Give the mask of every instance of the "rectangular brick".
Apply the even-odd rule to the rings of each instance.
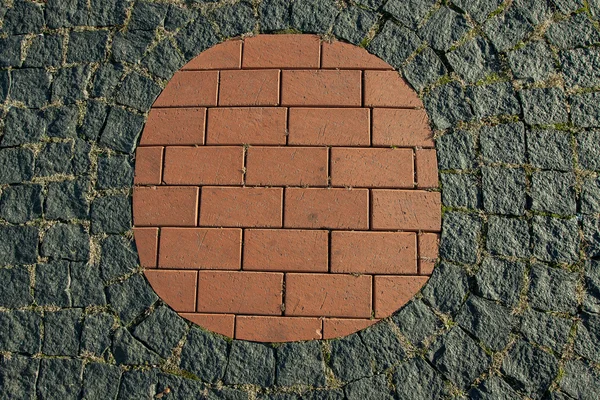
[[[279,70],[231,70],[220,72],[219,95],[219,106],[275,106],[279,104]]]
[[[367,107],[389,107],[412,108],[423,108],[423,104],[416,93],[400,75],[398,71],[364,71],[364,105]]]
[[[361,91],[362,81],[362,72],[357,70],[282,70],[281,101],[281,105],[298,106],[315,106],[360,107],[362,104],[362,95]]]
[[[438,172],[436,150],[434,149],[417,149],[416,152],[415,163],[417,187],[422,188],[436,188],[439,186],[438,179]]]
[[[151,270],[145,270],[144,273],[152,287],[159,297],[176,311],[181,312],[194,312],[196,305],[197,281],[198,271],[193,271],[161,270],[153,269]]]
[[[426,275],[431,275],[437,259],[439,250],[439,234],[429,233],[420,233],[418,237],[419,265],[419,274]]]
[[[374,277],[374,304],[375,318],[384,318],[390,315],[409,301],[421,289],[428,279],[428,276],[391,276],[382,275]]]
[[[164,147],[139,147],[136,149],[135,164],[135,169],[134,184],[139,185],[156,185],[161,184],[162,180],[163,156]]]
[[[320,148],[302,147],[250,147],[247,152],[246,173],[246,184],[251,185],[285,186],[289,185],[300,186],[304,185],[311,186],[328,186],[328,149],[324,147]]]
[[[239,185],[243,184],[244,151],[243,147],[220,146],[183,147],[173,146],[168,146],[165,152],[164,183],[171,185]]]
[[[331,272],[336,273],[392,274],[417,274],[417,241],[415,233],[401,232],[344,232],[334,231],[331,235]]]
[[[301,341],[321,339],[322,321],[318,318],[294,317],[242,316],[237,316],[236,320],[235,339],[264,342],[284,342]]]
[[[135,187],[133,191],[133,213],[134,225],[139,226],[195,226],[197,221],[198,201],[198,195],[199,191],[197,187],[172,187]]]
[[[369,229],[369,191],[365,189],[339,189],[287,188],[285,192],[285,216],[284,227],[289,228],[318,228],[341,229]]]
[[[416,190],[412,191],[408,190],[382,190],[376,189],[372,191],[372,229],[377,230],[383,230],[440,231],[441,227],[441,200],[439,192],[431,192]]]
[[[159,228],[139,228],[133,228],[135,241],[140,261],[141,266],[145,268],[155,268],[157,264],[158,242]]]
[[[152,108],[149,113],[147,121],[140,139],[140,146],[165,145],[200,145],[204,144],[204,140],[206,113],[206,108]]]
[[[180,228],[162,228],[160,240],[159,268],[190,269],[205,269],[238,270],[241,268],[242,229]]]
[[[165,88],[161,93],[153,105],[153,107],[186,107],[213,106],[217,106],[217,90],[219,78],[219,71],[178,71],[173,76]]]
[[[256,188],[216,187],[202,187],[202,203],[200,211],[200,226],[232,227],[250,227],[273,228],[282,226],[282,210],[283,188]]]
[[[261,107],[256,108],[212,108],[208,110],[207,133],[207,144],[232,144],[237,145],[241,144],[262,145],[286,145],[286,129],[287,111],[285,108]]]
[[[285,316],[313,316],[318,317],[322,316],[339,317],[362,317],[369,318],[371,314],[371,276],[363,275],[359,276],[336,274],[317,274],[287,273],[286,278],[285,309]]]
[[[182,317],[206,329],[219,334],[232,338],[234,337],[234,333],[235,315],[229,314],[215,314],[193,313],[179,313]]]
[[[265,230],[246,229],[244,239],[244,262],[243,269],[248,270],[309,272],[328,272],[328,232],[316,230],[285,230],[279,229]]]
[[[321,67],[324,69],[358,69],[393,70],[394,68],[376,56],[372,55],[366,50],[348,43],[337,41],[330,42],[322,42]]]
[[[331,151],[331,182],[333,186],[356,187],[382,187],[413,188],[414,184],[413,157],[413,149],[375,148],[339,148],[333,147]]]
[[[243,60],[242,62],[243,68],[319,68],[320,60],[320,38],[314,35],[280,34],[262,35],[246,38],[244,42]]]
[[[352,146],[370,146],[370,118],[369,109],[363,108],[289,108],[289,145]]]
[[[426,112],[423,110],[401,109],[373,108],[372,138],[372,144],[376,146],[388,146],[411,147],[415,146],[426,147],[434,147],[433,137],[433,133],[429,125]]]
[[[208,70],[231,69],[241,69],[242,40],[236,39],[232,40],[228,40],[201,53],[185,65],[181,70]]]
[[[340,337],[343,337],[366,328],[374,324],[380,320],[372,319],[353,319],[345,318],[341,319],[335,318],[323,318],[323,339],[332,339]]]
[[[235,271],[199,271],[197,312],[263,315],[282,315],[283,273]]]

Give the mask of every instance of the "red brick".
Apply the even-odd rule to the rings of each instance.
[[[133,191],[133,213],[134,225],[139,226],[195,226],[197,220],[198,198],[198,188],[194,187],[135,187]]]
[[[296,145],[364,146],[370,146],[370,117],[368,109],[354,108],[291,108],[289,112],[289,145]]]
[[[141,266],[145,268],[155,268],[157,264],[158,241],[159,229],[157,228],[133,228],[134,236]]]
[[[436,150],[434,149],[417,149],[415,161],[417,186],[420,188],[436,188],[439,186],[438,181],[438,172]]]
[[[274,106],[279,104],[279,70],[230,70],[230,71],[220,71],[219,102],[219,106]]]
[[[204,144],[205,120],[206,108],[152,108],[149,113],[148,118],[141,137],[140,146],[157,145],[199,145]]]
[[[207,144],[241,144],[264,145],[286,145],[286,128],[287,110],[284,108],[259,108],[213,108],[208,110],[207,135]]]
[[[180,107],[217,106],[218,71],[177,71],[155,102],[153,107]]]
[[[413,149],[371,148],[335,148],[331,148],[331,184],[335,186],[358,187],[390,187],[413,188],[414,184],[413,159]]]
[[[362,330],[378,322],[380,320],[362,319],[349,319],[325,318],[323,321],[323,339],[332,339],[346,336],[358,331]]]
[[[373,145],[380,146],[409,146],[434,147],[433,134],[429,126],[426,112],[422,110],[373,108],[372,139]]]
[[[372,190],[372,229],[377,230],[409,230],[440,231],[441,227],[441,207],[440,192],[435,192],[396,190]]]
[[[289,185],[300,186],[304,185],[317,186],[328,186],[328,148],[294,147],[250,147],[247,152],[246,173],[246,185],[280,185],[284,186]]]
[[[320,228],[343,229],[369,229],[369,193],[367,189],[357,189],[351,190],[343,189],[287,188],[285,194],[285,216],[284,227],[289,228]]]
[[[407,303],[422,287],[429,278],[426,276],[382,276],[374,276],[374,302],[375,318],[384,318],[390,315]]]
[[[242,40],[235,39],[223,42],[201,53],[182,67],[182,70],[207,70],[230,69],[237,69],[241,68]]]
[[[134,184],[139,185],[153,185],[160,184],[162,181],[163,155],[163,147],[138,147],[136,151]]]
[[[145,275],[158,296],[176,311],[181,312],[194,312],[196,303],[196,292],[197,276],[198,272],[194,271],[179,271],[171,270],[167,271],[163,270],[152,269],[143,271]]]
[[[417,274],[417,261],[416,234],[404,232],[342,232],[336,231],[331,233],[331,272],[336,273],[394,274]]]
[[[213,314],[191,313],[180,313],[181,316],[186,319],[210,331],[232,338],[234,337],[234,330],[235,316],[231,314]]]
[[[244,42],[243,63],[243,68],[319,68],[320,60],[320,38],[315,35],[281,34],[273,34],[271,35],[262,35],[246,38]]]
[[[244,152],[243,147],[218,146],[183,147],[170,146],[166,148],[165,157],[165,167],[163,180],[166,184],[173,185],[181,184],[186,185],[192,184],[203,185],[235,185],[243,183]]]
[[[319,318],[289,317],[244,316],[236,316],[236,323],[235,338],[241,340],[245,340],[261,342],[281,342],[304,341],[308,340],[321,339],[322,323]]]
[[[347,70],[283,70],[282,75],[281,100],[282,105],[299,106],[356,106],[361,106],[362,101],[361,86],[361,71]]]
[[[239,270],[241,266],[242,229],[180,228],[162,228],[161,233],[159,260],[159,268],[189,269],[208,269]]]
[[[389,70],[393,70],[394,68],[376,56],[369,53],[364,49],[354,45],[338,41],[330,43],[322,42],[322,68],[337,69],[360,69]]]
[[[412,108],[423,108],[423,104],[413,89],[404,80],[397,71],[364,71],[364,102],[366,107],[389,107]]]
[[[418,235],[419,258],[419,273],[423,275],[431,275],[437,259],[439,250],[439,234],[429,233],[423,233]]]
[[[371,314],[371,276],[364,275],[360,276],[336,274],[305,274],[287,273],[286,278],[285,309],[285,316],[304,316],[361,317],[369,318]]]
[[[283,274],[267,272],[200,271],[199,276],[197,312],[245,314],[272,315],[282,315]]]
[[[244,235],[244,261],[243,270],[311,272],[328,272],[328,232],[316,230],[284,230],[280,229],[270,230],[261,230],[247,229]]]
[[[202,202],[200,212],[200,226],[242,227],[262,227],[269,228],[282,226],[282,206],[283,188],[247,188],[225,187],[202,187]]]

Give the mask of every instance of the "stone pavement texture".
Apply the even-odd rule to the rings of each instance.
[[[324,0],[191,1],[174,3],[116,0],[0,1],[0,100],[2,104],[2,135],[0,139],[0,282],[0,399],[91,399],[198,398],[219,399],[521,399],[595,399],[599,397],[600,331],[600,65],[599,0],[454,0],[363,0],[339,2]],[[360,45],[400,71],[422,100],[435,133],[443,211],[439,263],[422,291],[393,316],[346,338],[272,345],[224,338],[188,323],[160,301],[142,274],[132,234],[132,195],[134,152],[149,109],[173,74],[196,55],[228,38],[255,32],[310,32]]]
[[[175,74],[152,106],[136,152],[133,200],[134,237],[145,275],[158,295],[180,315],[207,329],[237,339],[267,342],[285,342],[346,336],[391,315],[415,295],[431,275],[436,258],[441,219],[437,162],[432,132],[419,97],[390,65],[359,47],[338,41],[322,43],[317,35],[274,34],[227,41],[199,54]]]

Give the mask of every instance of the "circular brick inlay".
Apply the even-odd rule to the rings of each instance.
[[[435,263],[441,218],[436,155],[432,135],[421,101],[392,67],[358,47],[340,42],[323,42],[315,35],[261,35],[243,40],[229,40],[202,53],[177,72],[152,107],[137,151],[133,203],[135,237],[145,274],[158,295],[184,317],[208,329],[238,339],[268,342],[306,340],[346,336],[392,314],[412,297],[428,279]]]

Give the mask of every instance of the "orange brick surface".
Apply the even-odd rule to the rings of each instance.
[[[416,94],[408,85],[396,71],[365,71],[364,76],[364,105],[368,107],[389,107],[410,108],[423,107],[423,104]]]
[[[292,317],[245,316],[236,316],[236,339],[255,341],[280,342],[301,341],[318,339],[322,339],[322,321],[318,318]]]
[[[434,147],[433,134],[429,126],[427,116],[424,110],[403,109],[373,108],[372,139],[373,145],[382,146],[413,146]]]
[[[357,319],[325,318],[323,321],[323,339],[331,339],[346,336],[357,331],[364,329],[378,322],[378,320],[364,319]]]
[[[141,266],[147,268],[155,268],[157,264],[158,241],[159,229],[157,228],[134,228],[134,236],[137,249],[139,256]]]
[[[370,115],[368,109],[354,108],[343,109],[337,108],[290,108],[289,113],[289,144],[298,145],[319,145],[342,146],[368,146],[370,142]]]
[[[181,70],[208,70],[231,69],[239,69],[241,66],[242,44],[242,40],[229,40],[207,50],[202,53],[187,63]]]
[[[198,188],[194,187],[176,187],[158,186],[156,187],[135,187],[133,193],[133,220],[135,226],[195,226],[197,220],[198,198]]]
[[[180,315],[188,320],[209,330],[228,337],[233,337],[234,333],[235,315],[231,314],[214,314],[192,313],[180,313]]]
[[[147,122],[140,141],[140,146],[153,145],[199,145],[204,144],[205,120],[206,108],[195,108],[154,108],[150,110]]]
[[[379,230],[440,231],[441,227],[441,198],[439,192],[416,191],[400,190],[372,190],[372,197],[373,201],[372,208],[372,229]]]
[[[261,107],[255,108],[213,108],[208,111],[207,134],[207,144],[228,144],[277,145],[285,145],[286,141],[286,126],[287,110],[283,108]]]
[[[153,269],[151,270],[145,270],[144,274],[155,291],[160,297],[176,311],[181,312],[191,312],[195,310],[196,296],[197,289],[196,288],[198,271],[170,271]]]
[[[141,185],[159,185],[162,181],[163,157],[164,147],[138,147],[136,150],[136,166],[134,180],[134,184]]]
[[[420,188],[437,188],[439,184],[438,181],[438,172],[436,151],[433,149],[417,149],[416,152],[415,165],[417,186]]]
[[[427,282],[428,276],[389,276],[381,275],[374,277],[374,302],[375,318],[382,318],[391,314],[411,299],[421,288]]]
[[[332,43],[322,42],[322,68],[327,69],[354,69],[393,70],[392,66],[375,56],[369,53],[364,49],[339,41],[333,41]]]
[[[235,185],[243,183],[244,154],[244,147],[220,146],[184,147],[168,146],[165,152],[164,182],[169,185]]]
[[[246,184],[251,185],[261,185],[272,186],[276,185],[289,186],[301,186],[305,185],[316,186],[326,186],[328,182],[328,148],[292,147],[253,147],[248,148],[247,159]]]
[[[281,103],[285,106],[361,106],[362,101],[361,84],[361,71],[347,70],[283,70],[282,74]]]
[[[276,106],[279,102],[279,70],[233,70],[220,72],[219,103],[220,106]]]
[[[436,260],[438,258],[439,246],[439,234],[431,233],[422,233],[418,235],[419,261],[419,269],[421,274],[426,275],[430,275],[433,271]]]
[[[153,107],[187,107],[210,106],[216,106],[217,102],[218,83],[219,75],[218,71],[180,71],[175,73],[171,80],[154,103]]]
[[[260,35],[246,39],[244,43],[244,49],[243,68],[318,68],[320,63],[320,40],[318,36],[314,35],[276,34],[274,35]]]

